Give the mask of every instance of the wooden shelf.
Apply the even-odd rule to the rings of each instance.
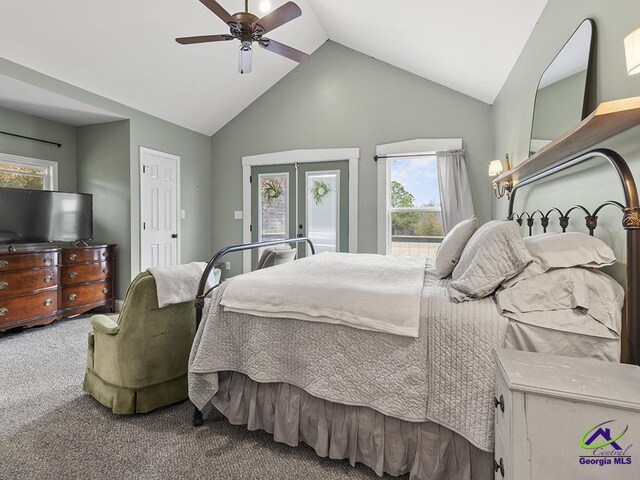
[[[538,173],[545,171],[571,156],[640,124],[640,96],[601,103],[596,110],[575,127],[557,139],[541,148],[537,153],[520,163],[511,170],[500,175],[492,180],[492,183],[518,182]]]

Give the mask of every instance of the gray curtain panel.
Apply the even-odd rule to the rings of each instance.
[[[441,205],[442,210],[443,226],[445,235],[458,223],[474,215],[474,210],[467,170],[466,165],[466,154],[464,150],[453,150],[451,151],[443,151],[437,152],[437,166]]]

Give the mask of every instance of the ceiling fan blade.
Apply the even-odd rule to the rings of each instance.
[[[235,37],[227,34],[222,34],[218,35],[212,35],[198,36],[184,37],[176,38],[176,42],[183,45],[203,43],[225,41],[234,40]]]
[[[290,1],[258,20],[253,25],[253,29],[259,29],[262,34],[267,33],[302,15],[302,12],[299,6]]]
[[[301,51],[288,46],[278,42],[270,39],[263,38],[259,43],[263,48],[272,52],[283,56],[300,63],[306,62],[309,58],[309,55]]]
[[[226,23],[230,25],[237,25],[238,23],[236,19],[229,13],[218,3],[214,0],[201,0],[199,1]]]

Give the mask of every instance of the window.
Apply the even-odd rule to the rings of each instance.
[[[0,154],[0,187],[21,188],[28,189],[53,190],[57,190],[57,163],[48,161],[3,154]]]
[[[408,256],[426,256],[433,257],[444,235],[443,231],[438,182],[436,155],[423,157],[405,158],[389,160],[389,202],[387,210],[389,216],[391,248],[389,252],[393,255]]]
[[[443,236],[442,217],[438,180],[436,152],[463,149],[463,142],[461,138],[426,139],[422,138],[381,145],[376,146],[376,154],[378,175],[377,232],[378,253],[385,255],[393,254],[400,255],[434,256]]]

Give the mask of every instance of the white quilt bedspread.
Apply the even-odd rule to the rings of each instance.
[[[189,362],[189,397],[199,408],[203,408],[218,391],[218,371],[239,371],[259,382],[283,382],[295,385],[320,398],[348,405],[367,406],[389,416],[413,422],[433,421],[462,435],[482,450],[493,451],[493,434],[495,370],[491,351],[504,345],[507,320],[499,314],[493,298],[457,303],[451,302],[446,293],[448,280],[437,280],[430,264],[425,272],[418,339],[351,328],[346,326],[277,318],[267,318],[224,311],[219,301],[228,285],[224,283],[214,294],[210,308],[198,329]]]
[[[339,253],[322,253],[271,268],[259,270],[232,278],[225,289],[220,303],[229,311],[267,317],[287,318],[344,325],[356,328],[412,337],[418,337],[421,295],[423,288],[425,259],[418,257],[394,257],[379,255]]]

